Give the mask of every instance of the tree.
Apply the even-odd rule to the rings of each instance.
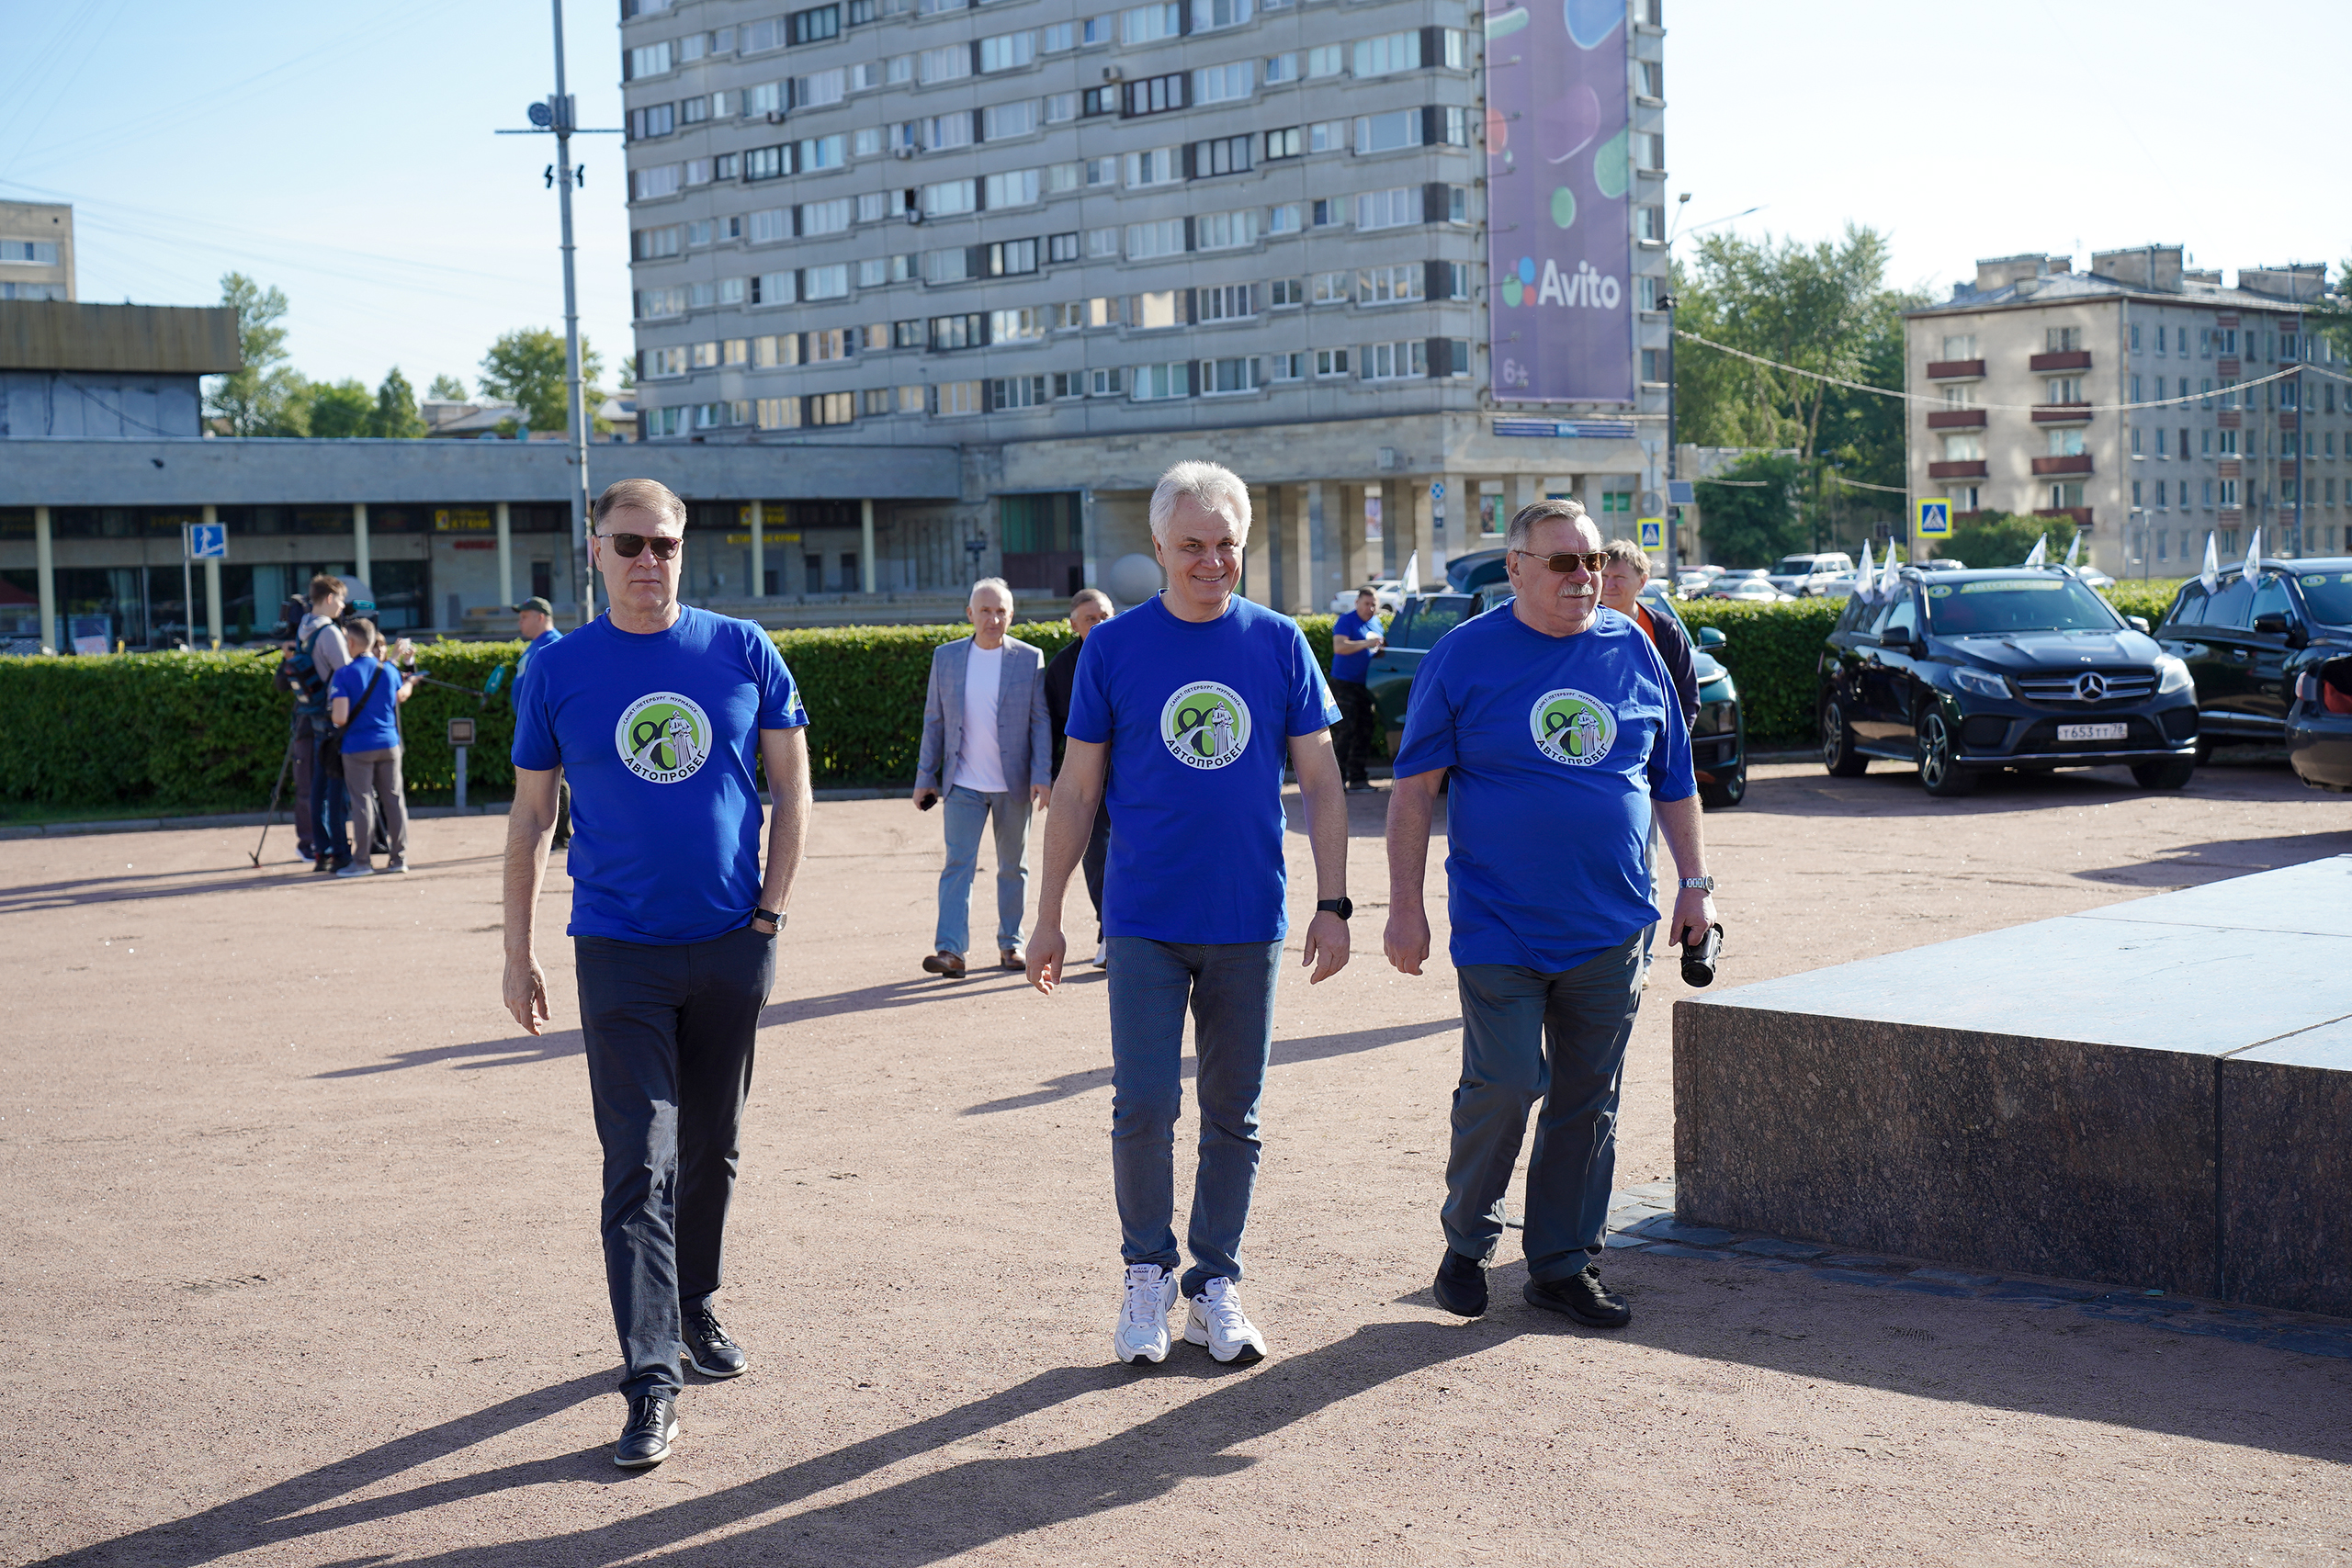
[[[309,387],[307,432],[312,438],[348,438],[368,434],[375,406],[364,384],[355,378],[334,383],[314,383]]]
[[[561,335],[547,329],[520,329],[502,335],[482,360],[480,384],[485,395],[511,400],[520,408],[524,422],[533,430],[561,431],[569,428],[565,345]],[[604,397],[594,385],[601,374],[602,364],[583,335],[581,344],[582,370],[590,417]]]
[[[307,384],[291,367],[284,365],[286,328],[278,324],[289,310],[286,296],[274,286],[266,289],[241,273],[232,272],[221,277],[222,305],[236,310],[243,367],[216,378],[207,400],[208,412],[224,421],[234,436],[283,436],[307,434]]]
[[[1695,491],[1707,552],[1715,560],[1772,565],[1783,555],[1801,548],[1807,536],[1797,508],[1807,470],[1801,459],[1761,450],[1742,457],[1721,476],[1696,480]]]
[[[417,409],[413,388],[396,366],[390,370],[377,391],[365,434],[380,438],[417,438],[424,434],[424,425]]]
[[[429,400],[464,402],[469,400],[469,393],[462,380],[446,374],[435,375],[429,387],[427,396]]]
[[[2037,540],[2046,539],[2046,559],[2054,563],[2062,560],[2077,530],[2071,520],[2062,516],[2047,517],[1987,511],[1954,517],[1951,535],[1937,547],[1937,553],[1977,568],[2009,568],[2022,564]]]
[[[2352,355],[2352,259],[2339,264],[2335,291],[2333,297],[2325,297],[2309,311],[2314,329],[2334,342],[2339,355]]]

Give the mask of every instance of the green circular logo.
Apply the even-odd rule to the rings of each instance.
[[[1221,769],[1238,759],[1248,746],[1250,731],[1250,713],[1238,693],[1216,682],[1197,682],[1180,688],[1166,701],[1160,721],[1161,735],[1171,754],[1189,767],[1204,770]]]
[[[1573,766],[1591,766],[1602,761],[1610,752],[1618,730],[1614,710],[1588,694],[1572,689],[1555,689],[1538,699],[1531,712],[1531,728],[1537,749],[1553,761]]]
[[[712,750],[713,730],[706,713],[690,698],[672,692],[649,694],[628,706],[616,725],[616,741],[620,756],[631,772],[649,782],[666,784],[684,781],[697,772]]]

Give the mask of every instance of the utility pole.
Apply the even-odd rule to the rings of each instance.
[[[2295,459],[2295,502],[2292,555],[2299,558],[2304,555],[2304,457],[2307,426],[2305,418],[2307,412],[2306,384],[2302,367],[2308,357],[2305,312],[2300,307],[2297,311],[2295,398],[2297,412]]]

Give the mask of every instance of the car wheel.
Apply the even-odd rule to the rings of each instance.
[[[1860,776],[1865,773],[1869,760],[1855,750],[1851,732],[1838,704],[1833,701],[1825,705],[1821,721],[1824,766],[1832,776],[1845,778]]]
[[[1744,798],[1747,781],[1745,764],[1727,774],[1719,774],[1714,781],[1699,784],[1698,792],[1703,809],[1719,810],[1737,807]]]
[[[2215,742],[2210,739],[2200,739],[2198,743],[2195,757],[2195,765],[2203,766],[2210,764],[2215,750]]]
[[[2164,761],[2132,765],[2132,772],[2136,783],[2143,789],[2179,790],[2190,781],[2197,764],[2193,759],[2169,759]]]
[[[1973,792],[1978,782],[1976,773],[1956,763],[1956,747],[1949,725],[1940,712],[1931,710],[1921,717],[1917,729],[1918,768],[1921,784],[1930,795],[1943,797],[1964,795]]]

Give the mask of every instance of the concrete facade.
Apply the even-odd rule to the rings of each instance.
[[[2069,517],[2085,531],[2090,562],[2116,577],[2193,574],[2210,532],[2224,562],[2242,557],[2257,527],[2267,555],[2324,554],[2352,547],[2352,389],[2342,352],[2305,331],[2304,309],[2321,299],[2325,276],[2319,266],[2239,269],[2237,287],[2223,288],[2219,272],[2188,269],[2180,247],[2149,247],[2094,254],[2090,272],[2074,273],[2068,257],[2028,255],[1981,261],[1973,285],[1956,285],[1951,300],[1906,314],[1907,390],[1921,400],[1910,407],[1909,483],[1913,496],[1949,497],[1958,515],[1982,509]]]
[[[77,298],[72,206],[68,205],[0,201],[0,301],[72,301]]]

